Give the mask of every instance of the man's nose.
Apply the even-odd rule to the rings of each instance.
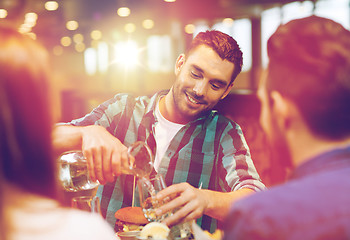
[[[193,88],[193,92],[194,91],[196,95],[200,96],[204,96],[206,93],[207,89],[207,85],[205,81],[203,80],[197,80]]]

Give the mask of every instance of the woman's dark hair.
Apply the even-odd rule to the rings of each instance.
[[[23,35],[8,27],[0,26],[0,184],[10,184],[20,188],[28,192],[52,198],[56,198],[57,194],[56,171],[55,161],[52,158],[51,133],[52,123],[49,96],[48,61],[48,56],[46,50],[39,44],[27,36]]]
[[[234,64],[234,70],[231,79],[231,84],[242,70],[243,60],[243,55],[237,42],[230,36],[224,33],[214,30],[210,30],[212,31],[207,31],[198,33],[191,43],[187,51],[186,50],[186,55],[188,54],[197,47],[201,45],[206,45],[211,48],[224,60],[228,60]]]
[[[339,24],[331,20],[314,16],[302,19],[294,20],[278,28],[268,41],[267,45],[270,62],[269,61],[267,87],[268,91],[276,90],[296,104],[308,126],[313,133],[328,139],[343,139],[350,136],[350,41],[350,32]]]

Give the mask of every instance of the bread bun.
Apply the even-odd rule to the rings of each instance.
[[[126,207],[118,210],[115,214],[115,216],[118,220],[123,222],[136,224],[143,225],[149,223],[149,222],[145,217],[141,207]]]

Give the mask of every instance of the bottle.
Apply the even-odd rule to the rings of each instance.
[[[89,178],[89,173],[86,159],[81,151],[71,151],[63,153],[60,157],[58,161],[59,165],[59,179],[64,190],[70,192],[74,192],[93,189],[99,185],[99,181],[92,181],[90,177]],[[150,175],[153,169],[153,164],[154,162],[152,152],[149,147],[145,142],[138,141],[131,145],[128,149],[128,162],[122,166],[121,174],[135,175],[133,176],[142,177]]]
[[[74,192],[93,189],[99,185],[99,181],[92,181],[89,176],[88,168],[86,159],[81,151],[73,151],[69,152],[66,152],[61,155],[59,159],[59,179],[64,189],[69,192]]]

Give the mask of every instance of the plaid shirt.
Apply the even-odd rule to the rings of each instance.
[[[248,188],[258,191],[265,188],[255,168],[250,155],[249,149],[243,136],[241,128],[234,122],[213,110],[209,113],[187,124],[179,130],[172,140],[161,161],[158,172],[164,176],[167,186],[178,183],[187,182],[197,188],[201,186],[205,189],[223,192],[234,191],[243,188]],[[109,132],[120,140],[127,147],[136,141],[144,141],[148,143],[154,154],[156,146],[153,134],[154,127],[157,122],[154,111],[160,96],[165,95],[168,91],[161,91],[150,97],[144,96],[136,97],[126,94],[118,94],[112,99],[102,104],[84,117],[70,122],[74,125],[84,126],[93,124],[104,126]],[[117,230],[115,212],[120,208],[131,206],[132,202],[134,177],[130,175],[122,175],[117,177],[115,181],[99,187],[97,194],[101,200],[101,207],[103,215],[112,226]],[[217,226],[216,220],[206,215],[196,221],[202,228],[214,232]],[[136,207],[139,203],[138,191],[135,190],[135,199]]]

